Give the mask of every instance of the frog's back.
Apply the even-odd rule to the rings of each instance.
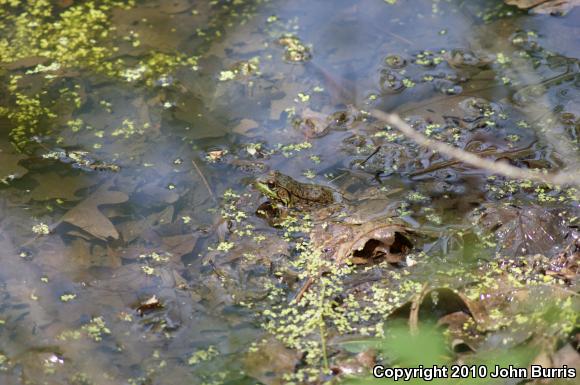
[[[295,193],[295,195],[302,199],[310,202],[322,204],[326,204],[333,203],[334,201],[333,191],[328,187],[312,184],[301,184]]]

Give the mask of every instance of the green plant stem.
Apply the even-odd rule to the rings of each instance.
[[[320,330],[321,346],[323,358],[323,364],[325,373],[328,373],[330,371],[329,366],[327,353],[326,342],[325,334],[326,334],[325,328],[324,313],[324,306],[325,288],[325,284],[326,283],[322,282],[321,293],[319,307],[320,311],[319,330]]]

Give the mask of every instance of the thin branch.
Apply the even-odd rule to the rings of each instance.
[[[419,313],[420,307],[428,291],[429,285],[428,283],[424,283],[420,292],[416,294],[412,301],[411,306],[409,318],[409,327],[411,335],[417,335],[419,331]]]
[[[522,179],[557,185],[571,185],[580,186],[580,174],[576,173],[557,173],[553,174],[537,172],[518,168],[505,163],[492,161],[481,157],[448,144],[430,139],[415,130],[397,115],[393,114],[388,114],[378,110],[372,110],[371,115],[380,120],[392,125],[396,128],[408,138],[420,145],[453,158],[477,168],[481,169],[513,179]]]
[[[210,196],[215,203],[217,203],[217,201],[209,184],[207,180],[202,172],[196,163],[194,159],[192,159],[192,163],[197,172],[201,178],[204,184],[210,195]]]

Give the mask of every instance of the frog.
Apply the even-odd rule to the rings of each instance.
[[[394,215],[394,210],[393,206],[397,206],[397,201],[389,197],[401,192],[402,188],[395,188],[391,191],[386,193],[378,189],[372,189],[355,195],[344,192],[338,192],[331,188],[320,185],[300,182],[278,171],[271,171],[266,176],[255,181],[254,185],[258,191],[270,200],[270,210],[277,210],[281,208],[293,208],[312,214],[315,218],[324,219],[332,218],[351,224],[360,224],[383,217],[390,217]]]
[[[301,183],[286,175],[278,171],[271,171],[266,177],[256,181],[255,186],[259,191],[270,199],[287,207],[296,207],[300,206],[302,208],[323,205],[329,205],[335,202],[334,191],[330,188],[325,186],[307,183]]]

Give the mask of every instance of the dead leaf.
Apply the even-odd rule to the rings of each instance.
[[[567,13],[575,7],[580,5],[580,0],[505,0],[506,4],[516,6],[521,9],[529,9],[533,13],[543,14],[562,15]]]
[[[406,253],[412,248],[412,243],[405,237],[410,233],[406,227],[388,222],[369,222],[359,226],[346,226],[350,230],[343,234],[342,241],[334,254],[335,260],[339,263],[346,260],[352,256],[356,259],[363,258],[367,260],[371,260],[379,257],[384,258],[391,263],[397,263],[403,260]]]
[[[47,63],[50,59],[45,57],[39,56],[29,56],[24,58],[23,58],[7,63],[2,63],[3,67],[8,70],[19,70],[34,67],[38,65]]]
[[[170,223],[174,212],[174,206],[169,206],[159,212],[156,212],[142,219],[123,222],[117,225],[117,229],[121,234],[124,241],[128,243],[133,241],[140,236],[142,236],[145,232],[147,230],[158,224]]]
[[[64,248],[61,252],[63,259],[60,264],[53,264],[54,267],[62,270],[62,263],[71,263],[72,266],[79,269],[83,268],[98,267],[117,268],[122,264],[121,259],[117,257],[117,255],[106,248],[102,247],[102,245],[95,242],[90,242],[81,238],[76,238],[69,243],[68,248]]]
[[[160,302],[156,295],[152,296],[146,300],[140,303],[136,310],[138,314],[142,317],[147,313],[155,310],[163,308],[163,306]]]
[[[319,138],[325,136],[329,132],[331,120],[331,116],[306,108],[303,112],[300,119],[297,119],[294,124],[296,128],[304,134],[308,138]]]
[[[338,357],[333,359],[334,363],[331,367],[333,374],[342,376],[363,375],[369,372],[376,363],[377,355],[375,349],[369,349],[358,353],[355,357],[351,356],[347,358]]]
[[[185,12],[192,8],[191,1],[187,0],[172,0],[170,1],[165,1],[158,3],[158,7],[159,11],[170,14],[175,14]]]
[[[253,129],[259,127],[259,125],[255,120],[249,119],[242,119],[238,125],[237,126],[233,128],[233,132],[236,133],[243,135],[247,135],[248,132]]]
[[[38,182],[38,186],[33,189],[30,195],[32,199],[40,201],[59,198],[64,200],[71,201],[77,200],[80,198],[74,194],[75,192],[83,188],[89,187],[95,183],[91,178],[85,175],[73,176],[62,176],[54,172],[47,172],[49,173],[36,174],[33,178]]]
[[[565,365],[572,368],[575,368],[577,373],[580,371],[580,353],[575,349],[569,343],[552,355],[552,359],[553,367],[557,368],[561,368]]]
[[[538,5],[546,2],[548,0],[505,0],[505,4],[512,5],[516,6],[521,9],[528,9],[534,7]]]
[[[539,254],[552,255],[555,248],[563,247],[565,237],[569,230],[563,223],[563,219],[549,210],[538,206],[493,205],[489,204],[478,210],[480,214],[476,224],[486,233],[494,232],[499,252],[503,255],[509,256]]]
[[[293,350],[288,349],[279,341],[273,338],[270,338],[259,345],[256,350],[251,352],[245,357],[244,362],[245,372],[253,378],[266,385],[280,385],[284,383],[283,376],[285,374],[294,372],[295,368],[298,363],[300,358],[300,354]]]
[[[109,219],[101,213],[98,207],[102,205],[125,203],[128,199],[128,195],[120,191],[109,191],[110,183],[105,183],[91,195],[65,214],[59,223],[66,222],[78,227],[97,238],[104,240],[108,238],[118,239],[119,235],[118,231]]]
[[[179,258],[184,255],[191,253],[197,241],[198,237],[191,234],[185,234],[181,235],[169,236],[163,238],[163,242],[166,247],[164,250],[172,254],[175,258]]]
[[[448,315],[460,312],[465,313],[477,323],[483,331],[489,325],[489,318],[486,309],[480,301],[475,301],[471,300],[464,295],[448,288],[437,288],[431,290],[426,293],[421,293],[420,297],[414,297],[421,299],[419,314],[413,316],[417,318],[416,324],[419,322],[419,315],[426,316],[424,315],[435,314],[439,317],[440,324],[445,324],[453,318],[444,318]],[[407,318],[412,315],[413,305],[417,305],[415,299],[406,303],[391,314],[390,317],[398,318],[403,317]],[[459,317],[454,314],[453,319]]]
[[[19,178],[26,174],[28,171],[27,169],[19,165],[20,161],[26,158],[26,156],[22,154],[17,153],[13,150],[7,146],[0,145],[0,181],[8,181]]]

